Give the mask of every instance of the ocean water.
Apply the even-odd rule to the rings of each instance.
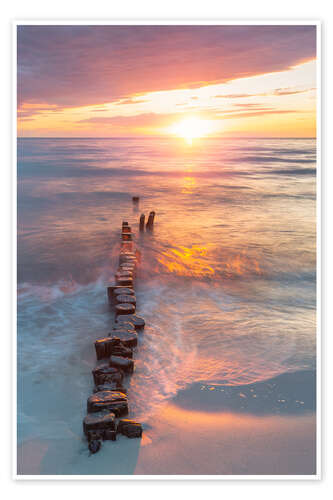
[[[192,411],[230,413],[266,418],[279,417],[292,420],[315,414],[316,317],[316,142],[310,139],[201,139],[189,144],[181,139],[18,139],[18,443],[47,443],[47,453],[61,460],[70,448],[72,468],[67,464],[66,470],[44,465],[41,473],[86,473],[85,461],[90,460],[81,430],[87,398],[93,390],[91,372],[95,362],[93,341],[110,330],[112,318],[106,299],[106,285],[112,282],[120,247],[121,220],[128,220],[136,235],[135,241],[143,256],[137,279],[137,312],[147,320],[136,355],[136,371],[129,381],[130,415],[141,420],[148,432],[154,427],[154,418],[168,403]],[[138,225],[140,213],[156,212],[154,233],[139,234]],[[22,471],[29,460],[28,453],[18,452]],[[132,195],[140,195],[139,207],[132,205]],[[111,444],[106,442],[103,453],[112,453]],[[154,439],[161,437],[155,428]]]

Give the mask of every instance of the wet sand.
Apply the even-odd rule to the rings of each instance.
[[[18,449],[18,474],[39,475],[129,475],[133,474],[140,475],[216,475],[280,475],[315,474],[315,418],[313,414],[300,417],[251,417],[242,415],[221,413],[208,414],[204,412],[187,411],[172,404],[166,404],[154,418],[154,425],[146,431],[142,440],[130,440],[121,436],[116,443],[106,442],[99,453],[89,457],[87,452],[86,444],[79,440],[75,441],[63,439],[46,442],[35,440],[27,441]]]
[[[64,439],[61,433],[62,428],[60,422],[58,437],[55,425],[54,439],[26,439],[18,450],[18,473],[37,475],[229,475],[310,475],[316,474],[316,431],[314,377],[312,372],[306,371],[283,375],[267,381],[240,387],[228,387],[216,384],[208,386],[195,384],[178,393],[176,397],[160,406],[145,425],[144,435],[141,441],[120,436],[116,442],[104,442],[101,450],[98,454],[90,456],[77,419],[73,418],[70,431]]]
[[[159,414],[155,416],[154,427],[146,433],[147,442],[146,446],[141,446],[135,474],[162,474],[175,475],[181,474],[208,475],[281,475],[315,474],[315,451],[316,447],[315,430],[315,416],[312,414],[300,417],[267,416],[263,417],[246,416],[232,413],[211,413],[184,410],[170,403],[164,407]]]

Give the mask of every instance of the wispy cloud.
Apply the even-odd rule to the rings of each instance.
[[[25,104],[23,103],[17,112],[20,120],[32,120],[36,115],[43,114],[45,115],[63,112],[64,108],[59,106],[55,104],[54,105],[45,103],[36,103],[32,104],[28,103]]]
[[[116,105],[120,105],[137,104],[141,104],[146,102],[148,101],[144,99],[140,99],[129,98],[125,99],[121,99],[120,101],[113,103]]]
[[[43,102],[63,107],[96,105],[116,101],[147,92],[180,88],[195,88],[213,83],[225,82],[241,77],[279,71],[316,57],[316,26],[134,26],[25,26],[18,26],[18,102]]]
[[[212,96],[215,98],[219,98],[234,99],[250,97],[258,94],[247,94],[243,93],[245,94],[225,94]],[[263,95],[261,94],[259,94],[259,95]]]
[[[256,93],[233,94],[223,94],[214,96],[214,98],[235,99],[254,97],[259,97],[276,95],[278,96],[287,95],[291,95],[305,93],[315,90],[315,87],[302,89],[286,88],[277,88],[270,92]]]
[[[282,110],[266,109],[268,110],[256,111],[245,112],[227,113],[222,113],[218,115],[217,116],[222,119],[231,119],[244,118],[248,118],[266,115],[277,115],[286,114],[299,113],[299,111],[297,110]]]
[[[179,114],[175,113],[164,114],[150,113],[143,113],[141,114],[132,115],[128,116],[118,115],[115,116],[93,117],[81,120],[79,123],[90,124],[104,125],[121,127],[132,128],[136,128],[165,127],[171,125],[175,120],[179,119]]]
[[[274,94],[275,95],[281,96],[282,95],[291,95],[305,93],[311,91],[316,90],[315,88],[303,89],[299,90],[288,88],[278,88],[280,89],[275,89]]]

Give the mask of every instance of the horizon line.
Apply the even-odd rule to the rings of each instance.
[[[159,136],[153,135],[155,136],[105,136],[107,137],[91,136],[87,137],[81,136],[76,137],[60,136],[32,136],[28,137],[20,136],[16,136],[17,139],[69,139],[67,140],[76,139],[169,139],[171,138],[179,140],[184,140],[184,137],[166,136]],[[224,136],[215,136],[196,138],[193,140],[212,139],[277,139],[281,140],[288,139],[317,139],[317,136],[307,136],[297,137],[291,136],[285,137],[263,136]]]

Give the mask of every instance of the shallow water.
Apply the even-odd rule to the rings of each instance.
[[[48,441],[48,453],[52,455],[51,440],[69,439],[73,444],[73,461],[78,460],[75,473],[86,473],[86,445],[82,439],[81,426],[86,400],[92,389],[91,369],[94,365],[93,339],[107,333],[112,319],[107,306],[105,287],[112,280],[119,248],[119,233],[122,219],[128,219],[137,235],[136,242],[143,255],[137,282],[138,311],[148,323],[140,338],[136,371],[129,383],[130,414],[144,422],[148,433],[155,416],[169,403],[205,411],[227,411],[255,415],[283,415],[293,419],[315,412],[315,382],[316,284],[315,184],[316,154],[314,140],[286,139],[275,140],[215,139],[199,140],[190,145],[181,140],[159,139],[20,139],[18,143],[18,385],[19,444],[39,440]],[[138,235],[138,219],[142,212],[148,214],[151,209],[157,211],[154,234]],[[139,208],[132,206],[131,195],[140,195]],[[278,377],[287,373],[287,384]],[[272,393],[268,384],[278,387]],[[154,439],[161,439],[155,429]],[[243,404],[251,396],[251,403]]]

